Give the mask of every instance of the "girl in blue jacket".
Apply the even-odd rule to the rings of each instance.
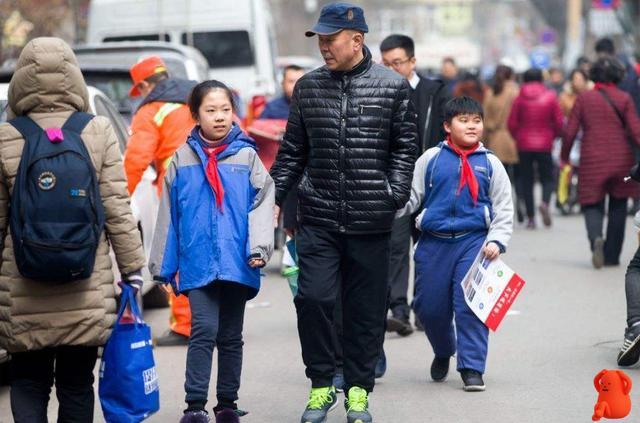
[[[237,422],[239,413],[236,406],[242,365],[242,332],[245,303],[257,294],[260,284],[260,270],[270,258],[273,248],[274,184],[257,154],[255,142],[243,133],[233,121],[234,104],[231,92],[222,82],[206,81],[193,88],[188,105],[197,124],[184,145],[175,153],[164,179],[165,184],[155,231],[149,267],[156,281],[170,284],[176,292],[188,296],[192,315],[192,327],[187,356],[185,385],[187,408],[180,423],[204,423],[209,421],[206,407],[214,346],[218,346],[218,366],[216,422]],[[180,272],[179,284],[176,276]]]
[[[457,369],[461,374],[465,391],[482,391],[486,388],[483,380],[488,346],[488,329],[466,304],[461,282],[481,249],[489,260],[493,260],[504,252],[512,234],[514,209],[509,178],[500,160],[482,145],[483,113],[481,105],[470,97],[460,97],[450,100],[445,107],[445,128],[447,139],[424,153],[416,162],[410,200],[398,215],[406,215],[422,209],[416,220],[416,225],[422,232],[414,254],[416,270],[416,292],[413,307],[433,348],[435,356],[431,368],[431,378],[439,383],[447,378],[450,358],[457,352]]]

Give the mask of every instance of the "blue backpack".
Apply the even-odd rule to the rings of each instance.
[[[104,227],[104,213],[96,173],[89,154],[80,134],[94,115],[75,111],[60,129],[56,128],[44,130],[27,116],[18,117],[8,122],[20,132],[25,142],[11,197],[10,210],[10,227],[15,258],[19,272],[26,278],[63,283],[88,278],[93,271],[97,247]]]

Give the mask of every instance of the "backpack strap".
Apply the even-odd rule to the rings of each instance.
[[[67,120],[61,129],[81,134],[84,129],[89,122],[94,118],[94,115],[88,113],[80,112],[74,112]]]
[[[43,129],[30,118],[27,116],[20,116],[10,120],[8,123],[12,125],[15,129],[19,131],[26,143],[29,135],[42,133]]]

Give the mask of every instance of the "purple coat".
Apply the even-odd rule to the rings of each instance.
[[[604,88],[606,92],[623,116],[627,127],[626,131],[616,113],[598,90],[592,90],[581,93],[578,97],[570,115],[564,132],[561,156],[564,161],[568,161],[569,154],[575,138],[580,128],[584,131],[581,143],[578,191],[580,205],[594,204],[604,199],[606,194],[619,198],[639,197],[640,192],[638,183],[631,181],[625,183],[624,178],[635,163],[634,153],[627,138],[628,133],[635,144],[640,146],[640,120],[636,113],[634,103],[628,94],[613,86]]]

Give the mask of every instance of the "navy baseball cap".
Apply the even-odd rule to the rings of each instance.
[[[337,33],[345,29],[357,30],[367,34],[368,28],[365,19],[363,9],[357,6],[347,3],[332,3],[322,8],[320,16],[315,26],[304,34],[309,38],[317,34],[322,35],[329,35]]]

